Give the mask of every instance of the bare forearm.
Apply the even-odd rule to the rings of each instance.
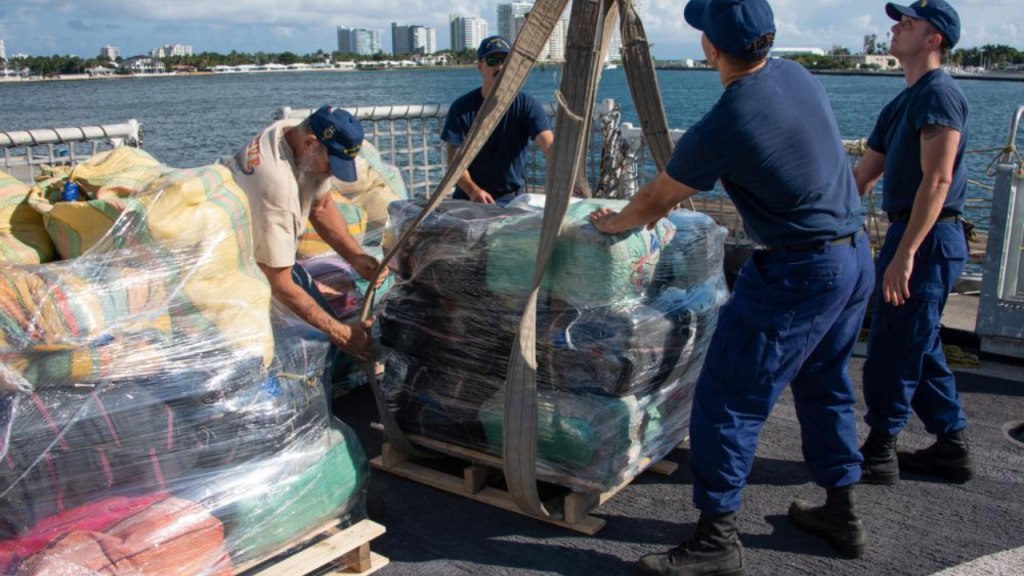
[[[310,220],[320,237],[336,252],[348,261],[363,253],[362,248],[351,235],[348,231],[348,224],[336,209],[332,201],[319,202],[314,208],[310,215]]]
[[[909,256],[915,254],[935,224],[945,202],[949,188],[949,183],[936,178],[924,180],[918,190],[911,213],[911,217],[897,250],[904,255]]]
[[[916,195],[908,225],[897,252],[906,257],[914,255],[935,224],[946,200],[953,174],[956,152],[960,139],[960,132],[944,126],[930,125],[922,129],[921,134],[922,168],[923,178]]]
[[[859,195],[863,196],[870,191],[873,190],[877,183],[880,178],[876,177],[876,178],[868,180],[857,178],[856,184]]]
[[[666,216],[678,203],[655,194],[653,185],[649,184],[644,186],[641,190],[623,210],[612,218],[608,225],[613,233],[619,233],[650,224]]]
[[[459,188],[471,198],[475,197],[481,193],[486,191],[477,185],[473,180],[468,169],[466,170],[459,179],[457,183]]]
[[[885,156],[869,148],[853,170],[855,181],[859,195],[863,196],[874,188],[884,171],[885,160]]]
[[[300,318],[317,329],[327,334],[333,342],[344,338],[343,327],[335,318],[322,309],[316,300],[293,282],[290,287],[271,287],[273,297],[283,304]]]

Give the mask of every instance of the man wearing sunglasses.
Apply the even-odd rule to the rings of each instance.
[[[533,96],[520,92],[470,167],[459,179],[453,198],[489,204],[507,203],[525,186],[524,169],[526,153],[530,140],[534,141],[547,156],[554,139],[549,119],[542,105]],[[448,145],[449,160],[464,142],[482,104],[493,88],[510,50],[509,42],[498,35],[483,40],[478,49],[478,68],[482,76],[482,86],[462,96],[451,105],[443,127],[442,138]]]

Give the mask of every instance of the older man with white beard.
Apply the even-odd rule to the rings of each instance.
[[[331,175],[349,183],[357,179],[355,161],[363,142],[363,128],[353,116],[341,109],[325,106],[297,125],[286,120],[270,125],[226,163],[235,181],[246,192],[251,210],[255,259],[268,280],[275,298],[312,326],[324,332],[333,343],[344,352],[360,359],[368,359],[372,346],[369,330],[374,320],[347,324],[338,321],[329,310],[307,273],[295,261],[298,239],[310,221],[323,240],[353,266],[364,279],[371,280],[378,266],[378,261],[365,253],[349,233],[346,223],[331,201],[329,179]]]

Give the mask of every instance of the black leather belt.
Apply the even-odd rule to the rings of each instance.
[[[961,213],[953,209],[943,208],[940,213],[937,222],[959,222],[961,219]],[[905,222],[909,222],[911,218],[911,210],[888,212],[888,219],[890,223]]]
[[[771,251],[785,250],[788,251],[813,251],[823,249],[826,245],[837,246],[848,244],[852,242],[857,233],[852,234],[828,241],[823,240],[819,241],[786,245],[782,248],[776,247],[768,247],[767,249]]]

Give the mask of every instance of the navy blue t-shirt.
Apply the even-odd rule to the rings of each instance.
[[[901,93],[884,108],[868,141],[868,147],[886,156],[883,185],[883,210],[889,212],[911,210],[923,176],[921,161],[921,130],[928,125],[945,126],[959,131],[961,135],[954,166],[953,178],[943,207],[963,213],[966,198],[967,178],[966,167],[963,161],[967,137],[968,117],[967,105],[963,93],[951,77],[939,68],[929,72]]]
[[[747,232],[756,242],[772,247],[835,239],[855,233],[864,224],[864,213],[834,115],[823,87],[800,65],[788,60],[769,60],[761,70],[730,84],[710,112],[683,135],[676,145],[666,171],[670,177],[692,188],[703,191],[711,190],[719,179],[743,218]]]
[[[524,166],[528,144],[541,133],[551,129],[548,117],[542,105],[534,97],[521,92],[515,99],[489,139],[469,168],[470,175],[475,183],[495,197],[516,192],[525,185]],[[451,105],[442,132],[442,140],[457,148],[462,145],[484,100],[481,89],[478,88],[462,96]]]

